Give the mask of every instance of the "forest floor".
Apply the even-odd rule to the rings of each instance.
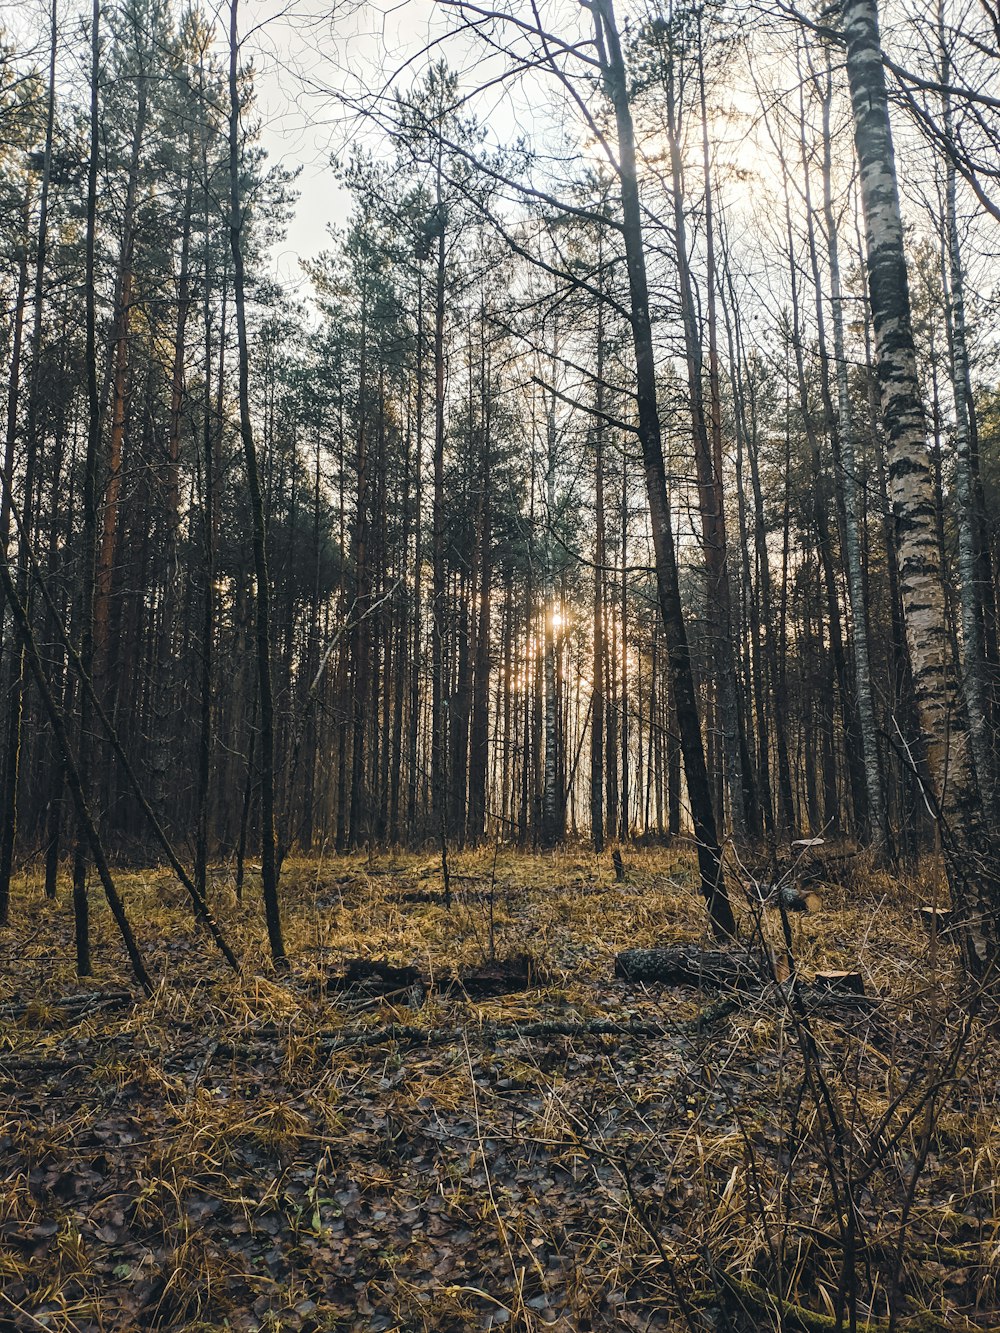
[[[873,1009],[833,1006],[803,1018],[776,983],[722,1005],[710,990],[640,986],[613,979],[616,950],[672,942],[712,948],[687,851],[626,851],[627,880],[616,884],[610,860],[582,849],[548,856],[486,851],[455,856],[456,900],[449,912],[439,900],[439,864],[428,854],[288,862],[282,879],[290,974],[269,967],[255,881],[238,904],[227,869],[213,874],[212,905],[246,965],[240,978],[226,970],[168,871],[119,875],[140,942],[160,983],[150,1001],[134,995],[108,913],[94,904],[95,978],[75,979],[67,889],[51,904],[30,873],[17,886],[13,924],[0,941],[0,1330],[388,1330],[833,1329],[852,1304],[859,1329],[1000,1329],[1000,1122],[996,1041],[956,1005],[953,951],[913,922],[914,903],[941,900],[939,884],[855,870],[822,887],[822,909],[791,918],[793,956],[804,979],[822,968],[860,969]],[[478,1000],[446,980],[490,958],[491,926],[496,957],[530,954],[536,969],[526,989]],[[413,965],[435,980],[384,997],[335,986],[349,957]],[[781,939],[781,915],[741,903],[742,926]]]

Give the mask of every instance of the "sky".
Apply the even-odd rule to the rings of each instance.
[[[285,240],[274,252],[275,276],[294,287],[304,283],[298,259],[314,257],[328,242],[328,225],[344,222],[348,202],[330,170],[331,155],[345,153],[360,130],[342,99],[379,86],[399,71],[404,86],[428,63],[421,53],[447,30],[447,18],[432,0],[253,0],[239,0],[239,26],[243,58],[254,60],[262,141],[271,162],[298,169],[300,199]],[[49,0],[0,0],[0,31],[7,31],[20,51],[44,53],[47,46]],[[60,22],[63,32],[63,63],[85,49],[79,33],[90,22],[90,0],[59,0]],[[202,0],[202,7],[215,20],[221,56],[228,52],[229,0]]]
[[[443,59],[459,76],[460,87],[473,98],[471,108],[497,145],[527,134],[537,150],[553,131],[554,102],[546,79],[531,76],[513,82],[496,78],[505,62],[486,55],[480,38],[462,33],[456,14],[434,0],[332,0],[240,0],[240,28],[244,57],[254,58],[263,143],[272,161],[299,168],[299,202],[283,243],[275,248],[274,261],[277,278],[307,296],[308,286],[299,260],[313,257],[329,243],[329,227],[343,225],[350,203],[330,168],[331,155],[344,155],[357,143],[385,146],[385,138],[359,117],[352,104],[393,87],[404,89],[420,78],[430,63]],[[558,0],[546,8],[550,19],[560,24],[579,23],[579,5],[571,2],[562,10]],[[228,0],[217,0],[221,41],[227,40]]]
[[[447,21],[432,0],[387,0],[369,4],[346,0],[333,4],[315,0],[244,0],[240,7],[240,31],[245,55],[253,57],[263,142],[272,162],[299,169],[299,200],[285,240],[274,251],[275,276],[291,287],[305,287],[299,260],[313,257],[329,244],[329,227],[343,225],[350,202],[331,170],[331,156],[344,154],[367,133],[345,101],[380,88],[395,75],[404,87],[427,66],[428,52],[447,30]]]
[[[238,0],[242,61],[253,60],[261,140],[271,163],[297,170],[298,201],[284,239],[272,249],[274,278],[308,301],[310,286],[300,264],[330,245],[329,228],[344,225],[351,202],[331,169],[331,156],[343,157],[358,144],[385,147],[386,140],[354,110],[359,101],[392,87],[406,88],[421,77],[430,62],[444,58],[470,93],[499,68],[497,58],[490,63],[478,38],[462,34],[454,10],[430,0]],[[494,142],[508,142],[521,133],[544,139],[545,98],[537,78],[528,92],[500,82],[474,100],[479,121],[489,125]],[[0,0],[0,25],[22,54],[36,53],[41,62],[47,49],[50,0]],[[92,0],[57,0],[62,32],[59,75],[72,82],[86,75],[80,64],[86,59]],[[215,23],[220,60],[228,60],[229,0],[200,0],[201,7]],[[560,0],[550,0],[545,9],[553,22],[578,22],[579,6],[572,0],[560,11]]]
[[[345,223],[350,202],[330,167],[331,155],[344,155],[356,142],[385,143],[353,110],[350,102],[390,86],[406,87],[421,75],[430,60],[445,58],[469,90],[488,80],[484,78],[483,47],[478,39],[458,33],[455,15],[433,0],[380,0],[376,3],[341,0],[240,0],[240,28],[244,57],[253,56],[263,143],[272,161],[300,169],[298,206],[284,241],[274,248],[275,277],[307,298],[309,287],[299,261],[311,258],[329,244],[329,227]],[[494,143],[525,133],[537,149],[550,136],[559,116],[557,93],[544,78],[532,78],[524,85],[499,84],[473,103],[478,117],[489,125]],[[742,167],[758,185],[769,154],[759,135],[748,134],[749,110],[730,99],[729,112],[735,123],[719,118],[712,129],[720,155]],[[579,22],[577,4],[572,17],[556,3],[546,7],[550,22]],[[228,0],[218,0],[220,42],[227,41]]]
[[[338,183],[330,158],[342,157],[359,144],[385,147],[386,139],[355,109],[359,101],[392,87],[406,88],[421,77],[430,61],[445,58],[469,93],[485,84],[489,90],[474,97],[472,107],[481,122],[489,125],[494,145],[526,135],[537,152],[547,143],[564,145],[557,130],[567,110],[552,79],[530,76],[520,84],[492,80],[499,71],[499,59],[485,60],[482,40],[456,31],[460,25],[450,5],[424,0],[239,0],[241,58],[253,61],[261,139],[271,162],[297,171],[298,200],[284,239],[272,248],[273,277],[308,303],[312,288],[301,266],[330,244],[330,228],[344,227],[350,206],[349,195]],[[742,106],[734,124],[721,117],[712,126],[718,154],[747,170],[747,191],[758,195],[769,153],[759,134],[747,133],[749,110]],[[18,47],[45,51],[49,0],[0,0],[0,24],[16,35]],[[89,27],[90,0],[58,0],[63,26],[77,30],[63,46],[63,61],[78,59],[87,46],[80,33]],[[581,21],[579,4],[571,0],[549,0],[541,7],[548,22],[566,34]],[[220,59],[228,58],[229,0],[200,0],[215,21]],[[560,150],[552,166],[557,177],[574,168]],[[568,128],[571,141],[579,143],[580,123]],[[509,27],[503,37],[516,36]]]

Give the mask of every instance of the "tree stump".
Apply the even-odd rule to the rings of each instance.
[[[832,970],[817,973],[813,982],[817,989],[861,995],[865,995],[864,980],[859,971]]]
[[[330,991],[339,991],[356,989],[360,992],[371,995],[387,996],[407,991],[416,986],[422,986],[426,980],[420,970],[413,966],[397,966],[384,961],[356,957],[346,960],[344,975],[329,977],[326,988]]]
[[[915,909],[915,914],[922,923],[929,936],[939,936],[948,933],[953,923],[953,910],[927,905]]]

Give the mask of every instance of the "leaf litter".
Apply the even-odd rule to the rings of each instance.
[[[122,877],[142,945],[162,982],[149,1002],[122,989],[125,967],[100,912],[94,980],[73,977],[70,914],[24,877],[0,997],[0,1330],[442,1330],[750,1329],[777,1325],[752,1293],[776,1290],[787,1328],[795,1307],[829,1319],[839,1283],[836,1211],[787,1011],[762,995],[714,1007],[712,993],[615,981],[614,956],[621,948],[681,942],[711,948],[683,851],[634,852],[627,884],[616,884],[611,864],[580,850],[549,856],[500,855],[495,891],[464,894],[449,913],[427,888],[437,871],[427,856],[288,863],[283,891],[293,975],[271,973],[252,882],[239,904],[224,873],[215,876],[213,905],[246,965],[237,979],[218,965],[168,873],[153,871]],[[817,1018],[814,1035],[848,1123],[858,1182],[877,1135],[897,1142],[859,1187],[861,1315],[884,1320],[890,1276],[901,1291],[899,1329],[995,1329],[1000,1247],[996,1218],[997,1062],[989,1042],[974,1042],[934,1098],[934,1120],[906,1117],[941,1066],[955,1019],[951,960],[912,923],[912,891],[872,875],[824,890],[824,911],[792,922],[799,968],[861,967],[879,1011]],[[385,995],[335,982],[357,958],[414,973]],[[507,994],[473,998],[455,978],[492,974],[504,958],[518,959],[526,986]],[[488,884],[493,851],[457,858],[472,881]],[[920,1152],[926,1162],[906,1201]]]

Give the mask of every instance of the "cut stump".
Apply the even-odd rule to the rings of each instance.
[[[926,905],[915,909],[915,914],[920,920],[929,935],[942,935],[948,932],[953,923],[953,912],[949,909]]]
[[[526,989],[539,980],[536,964],[530,956],[523,954],[504,959],[499,959],[461,973],[453,982],[441,983],[448,989],[461,989],[471,998],[487,998]]]
[[[864,981],[861,973],[857,971],[837,970],[818,972],[813,981],[818,990],[836,991],[859,995],[865,995]]]
[[[370,995],[393,995],[425,984],[425,978],[418,968],[411,966],[396,966],[384,961],[357,957],[346,960],[344,974],[328,978],[327,990],[336,991],[354,989]]]

